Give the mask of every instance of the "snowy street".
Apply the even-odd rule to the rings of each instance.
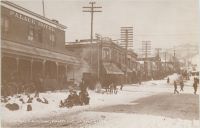
[[[113,128],[111,127],[120,128],[131,128],[133,127],[148,128],[199,128],[199,91],[197,96],[193,94],[193,89],[192,85],[190,81],[185,82],[184,92],[180,92],[180,94],[173,94],[173,85],[168,85],[165,80],[160,80],[154,81],[143,82],[142,85],[126,85],[123,90],[118,92],[118,94],[101,94],[90,91],[90,96],[91,100],[90,105],[82,106],[75,106],[71,108],[58,108],[58,102],[53,102],[57,99],[62,98],[66,96],[66,92],[60,92],[45,94],[42,96],[48,97],[49,103],[41,106],[33,103],[33,111],[29,112],[22,110],[15,111],[11,112],[5,110],[3,114],[4,116],[2,122],[3,127],[69,127],[78,128],[82,127],[89,128]],[[7,108],[2,107],[3,110]],[[178,85],[178,91],[180,88]]]

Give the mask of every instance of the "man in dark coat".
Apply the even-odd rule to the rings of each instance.
[[[183,90],[184,84],[183,79],[182,81],[181,79],[180,86],[181,87],[180,91],[185,91]]]
[[[177,90],[177,85],[175,80],[174,82],[174,94],[178,93],[179,95],[179,92]]]
[[[198,82],[198,78],[194,78],[193,89],[194,87],[194,93],[196,96]]]

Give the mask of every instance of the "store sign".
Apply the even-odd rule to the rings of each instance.
[[[17,12],[11,11],[10,10],[10,15],[14,16],[14,17],[23,21],[28,22],[34,25],[36,25],[45,29],[47,29],[54,32],[55,31],[53,27],[39,21],[29,17],[21,14]]]

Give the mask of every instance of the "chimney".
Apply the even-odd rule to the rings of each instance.
[[[77,39],[76,38],[75,43],[79,43],[79,40]]]
[[[53,22],[59,24],[59,21],[54,19],[52,19]]]

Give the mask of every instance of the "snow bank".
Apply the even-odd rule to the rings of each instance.
[[[47,117],[52,115],[56,115],[60,114],[64,112],[70,112],[83,111],[90,108],[93,108],[101,106],[113,105],[122,103],[126,103],[133,100],[131,98],[133,94],[132,92],[121,91],[117,93],[119,94],[104,94],[96,93],[92,91],[89,91],[90,101],[90,105],[82,106],[75,106],[71,108],[59,108],[60,99],[61,100],[65,99],[68,95],[69,93],[66,91],[56,91],[58,92],[54,92],[40,93],[40,98],[45,98],[48,100],[49,104],[40,103],[34,98],[32,103],[28,103],[22,104],[17,97],[18,96],[10,97],[12,99],[8,102],[11,103],[16,103],[20,106],[20,110],[15,111],[11,111],[6,108],[5,107],[5,103],[1,103],[1,110],[2,120],[6,122],[19,122],[23,120],[24,121],[29,121],[35,118],[42,117]],[[32,111],[26,111],[26,108],[28,104],[32,104]],[[147,96],[147,94],[141,94],[134,98],[137,98]],[[21,95],[21,96],[26,102],[28,99],[26,95]],[[34,97],[34,93],[29,96]]]

